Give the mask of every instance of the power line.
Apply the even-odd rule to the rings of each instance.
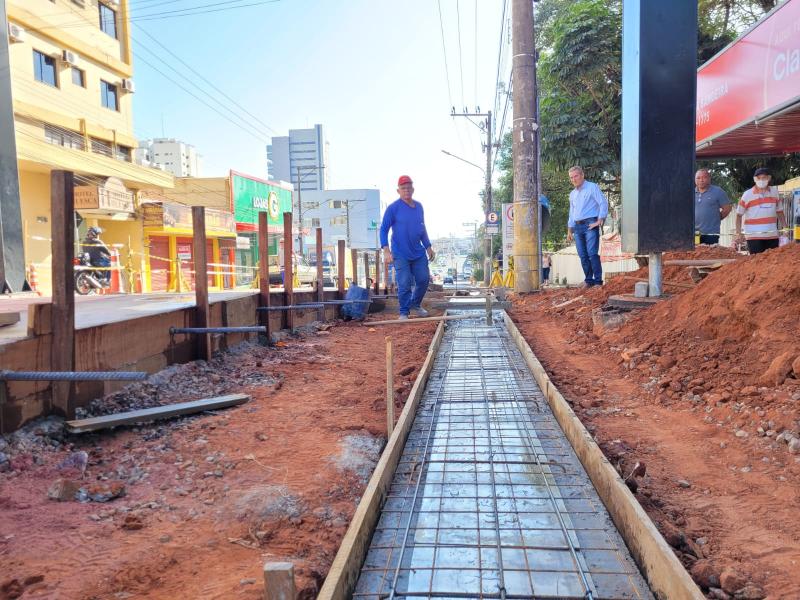
[[[458,39],[459,59],[459,63],[461,94],[461,100],[462,108],[465,108],[464,95],[463,68],[463,61],[461,37],[460,18],[460,7],[459,9],[460,0],[456,0],[457,24]]]
[[[478,105],[478,43],[479,39],[478,34],[478,2],[479,1],[475,0],[475,37],[474,54],[475,56],[474,61],[475,65],[474,74],[474,92],[475,104]]]
[[[278,132],[245,108],[204,76],[185,61],[173,52],[147,31],[140,25],[137,24],[138,29],[140,30],[151,39],[159,46],[185,66],[193,73],[199,77],[211,87],[218,92],[237,107],[264,127],[274,133]]]
[[[449,103],[453,108],[451,89],[450,83],[446,49],[442,15],[441,8],[441,0],[437,0],[438,11],[440,23],[441,36],[442,40],[443,55],[446,78],[448,94]]]

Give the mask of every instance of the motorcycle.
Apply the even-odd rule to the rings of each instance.
[[[107,286],[104,276],[102,271],[98,271],[91,263],[89,253],[82,253],[73,259],[75,283],[75,290],[78,295],[89,295],[96,294]]]

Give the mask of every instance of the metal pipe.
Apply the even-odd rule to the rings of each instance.
[[[245,326],[243,327],[198,327],[182,328],[170,327],[170,334],[224,334],[247,333],[266,333],[266,326]]]
[[[0,372],[0,380],[9,381],[110,381],[114,380],[119,381],[140,381],[144,380],[148,377],[148,373],[144,372],[101,371],[89,372],[65,371],[12,371],[4,370]]]
[[[660,297],[662,294],[662,262],[663,256],[661,252],[649,253],[648,265],[649,279],[649,297]]]
[[[297,305],[280,306],[258,307],[255,309],[258,311],[266,311],[270,312],[275,311],[282,311],[305,310],[319,308],[324,305],[320,303],[307,303],[309,304]]]

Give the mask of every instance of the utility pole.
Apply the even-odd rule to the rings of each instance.
[[[534,37],[534,13],[532,0],[512,0],[513,110],[513,163],[514,185],[514,246],[515,292],[524,293],[540,289],[539,251],[539,221],[538,186],[536,100],[536,57]]]
[[[486,117],[486,121],[483,127],[487,136],[487,141],[483,148],[486,153],[485,188],[485,218],[484,223],[488,223],[488,215],[492,210],[491,172],[493,143],[492,140],[492,112],[483,113],[478,110],[473,113],[456,113],[454,109],[450,116],[468,117]],[[491,236],[485,233],[484,246],[484,285],[488,286],[491,280],[491,270],[492,266],[491,253]],[[460,160],[473,164],[468,161]]]

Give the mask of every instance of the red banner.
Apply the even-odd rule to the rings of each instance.
[[[710,61],[703,65],[698,72],[697,91],[696,139],[699,144],[743,123],[752,122],[755,118],[779,107],[794,99],[800,98],[800,0],[788,0],[768,17]]]

